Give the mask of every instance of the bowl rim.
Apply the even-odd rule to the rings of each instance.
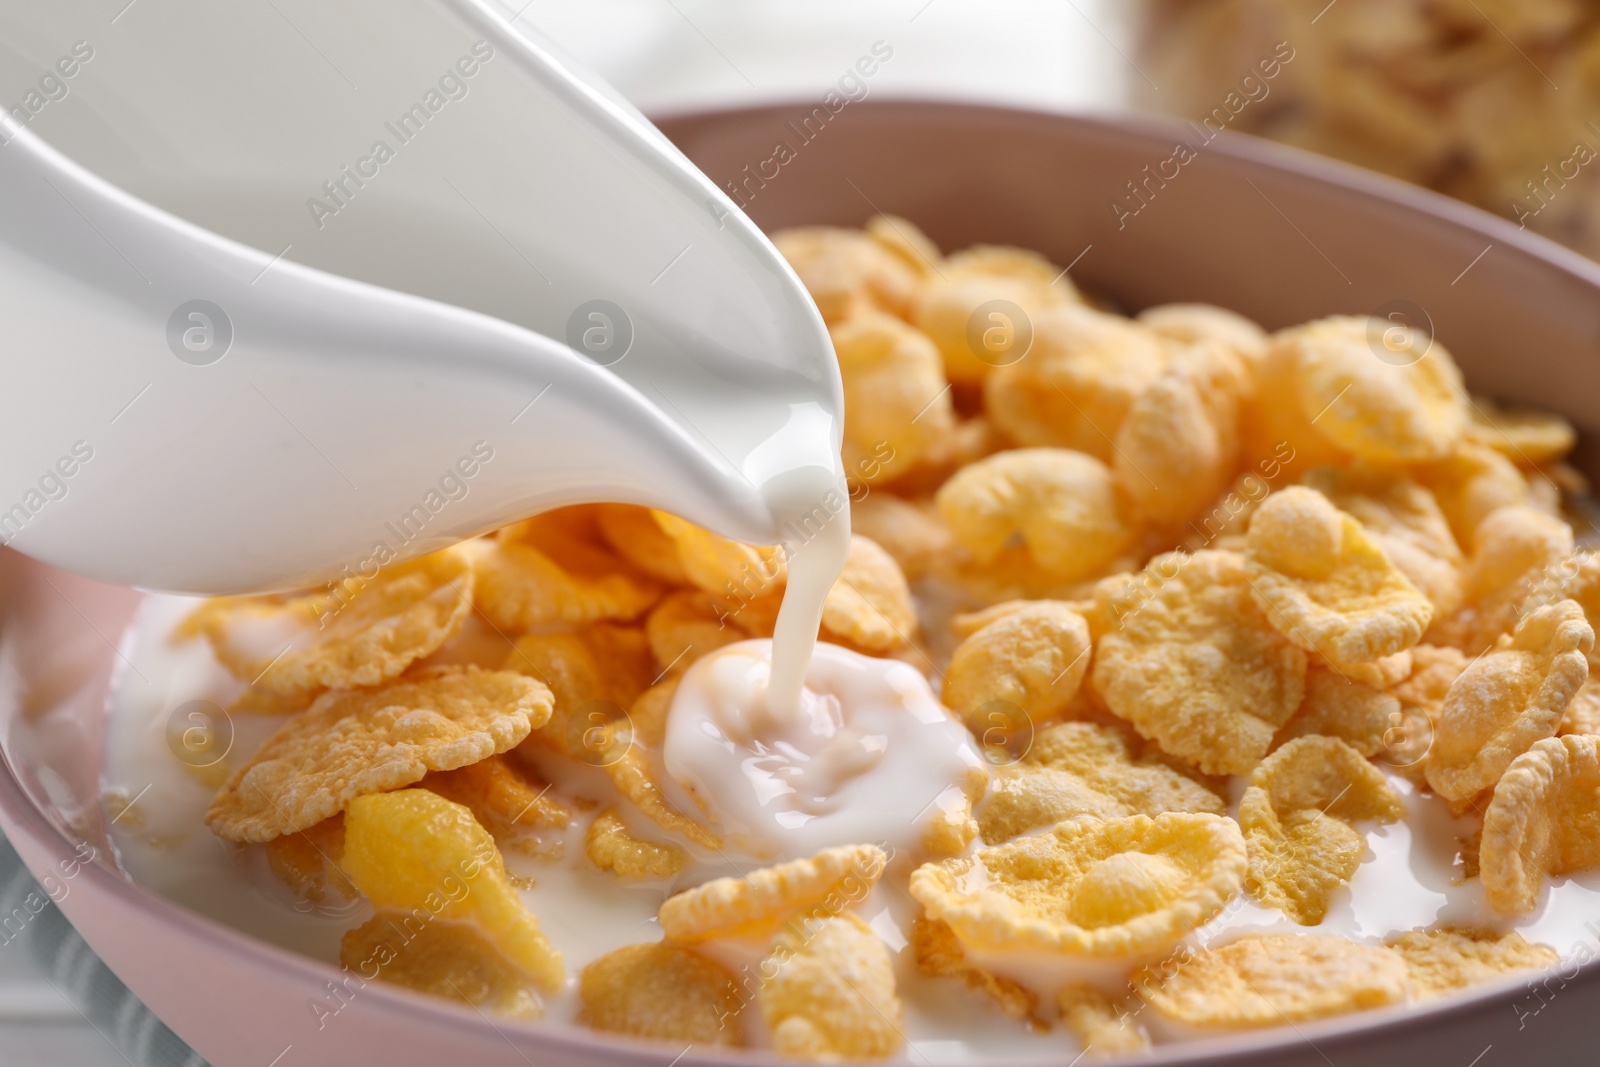
[[[1206,152],[1228,166],[1266,169],[1347,197],[1379,200],[1515,250],[1590,287],[1600,297],[1600,264],[1492,213],[1386,175],[1231,130],[1208,145]],[[1179,1043],[1153,1046],[1133,1062],[1174,1067],[1229,1067],[1245,1062],[1266,1063],[1270,1057],[1308,1044],[1317,1051],[1435,1027],[1504,1003],[1507,994],[1525,985],[1529,974],[1548,974],[1552,969],[1518,973],[1436,999],[1257,1030],[1226,1031]],[[364,999],[376,1015],[413,1027],[419,1018],[445,1032],[483,1034],[490,1029],[518,1049],[540,1046],[609,1063],[657,1067],[668,1044],[595,1031],[573,1022],[490,1020],[471,1007],[375,981]],[[118,899],[155,929],[189,941],[197,936],[246,965],[312,989],[340,972],[331,965],[258,938],[172,902],[115,871],[101,858],[82,866],[79,874],[97,891]],[[963,112],[986,123],[1038,128],[1041,124],[1064,125],[1098,137],[1144,144],[1164,141],[1183,129],[1181,121],[1148,114],[1111,115],[1078,113],[1064,108],[979,102],[930,94],[899,96],[887,94],[851,106],[914,117],[935,112]],[[39,850],[66,858],[73,842],[27,796],[4,745],[0,747],[0,822],[11,837],[24,837]],[[797,95],[753,104],[660,109],[649,117],[667,127],[777,114],[816,102]],[[690,1048],[674,1064],[789,1064],[766,1049]],[[1562,979],[1565,985],[1600,982],[1599,954]],[[1006,1057],[1010,1067],[1060,1067],[1061,1055]],[[27,558],[25,568],[48,566]]]

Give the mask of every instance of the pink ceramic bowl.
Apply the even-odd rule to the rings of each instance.
[[[911,218],[945,248],[990,241],[1038,249],[1132,310],[1167,301],[1207,301],[1236,309],[1272,329],[1330,313],[1393,310],[1430,320],[1478,392],[1554,408],[1587,432],[1577,462],[1599,472],[1592,451],[1600,402],[1600,266],[1486,214],[1377,176],[1230,134],[1175,168],[1174,145],[1193,133],[1162,121],[1092,120],[1037,112],[933,103],[863,101],[799,133],[813,103],[687,115],[663,121],[664,130],[767,229],[803,223],[858,224],[879,210]],[[339,1014],[319,1022],[309,1003],[324,996],[335,970],[230,930],[152,896],[126,880],[113,863],[97,798],[108,689],[121,665],[117,644],[142,594],[88,582],[3,551],[0,570],[0,823],[37,876],[53,875],[65,889],[59,904],[89,943],[152,1009],[217,1067],[307,1067],[311,1065],[542,1067],[764,1062],[761,1055],[729,1056],[629,1043],[566,1026],[501,1023],[466,1008],[376,984],[360,989]],[[1420,1008],[1391,1010],[1158,1050],[1143,1063],[1495,1067],[1507,1063],[1590,1064],[1600,991],[1599,963],[1504,984]],[[100,858],[79,868],[71,860],[84,841]]]

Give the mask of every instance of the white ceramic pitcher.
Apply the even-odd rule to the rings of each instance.
[[[809,463],[838,480],[843,397],[826,330],[794,273],[728,198],[615,93],[477,0],[133,0],[0,1],[0,323],[0,540],[29,555],[105,581],[200,594],[306,587],[420,553],[553,506],[608,499],[664,507],[742,541],[781,540],[766,488],[780,470]]]

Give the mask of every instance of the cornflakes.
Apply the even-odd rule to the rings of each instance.
[[[1440,461],[1414,468],[1418,480],[1431,491],[1450,525],[1458,544],[1465,546],[1474,545],[1476,528],[1489,514],[1503,507],[1531,503],[1528,482],[1512,462],[1493,449],[1470,443],[1464,443],[1452,455]]]
[[[1557,576],[1573,550],[1573,536],[1570,527],[1563,521],[1526,506],[1516,505],[1498,509],[1483,519],[1475,531],[1473,553],[1464,574],[1465,607],[1453,617],[1438,623],[1436,636],[1474,655],[1493,645],[1500,635],[1510,631],[1527,606],[1523,603],[1533,594],[1542,592],[1541,603],[1564,598],[1550,595],[1561,582]]]
[[[1558,730],[1559,734],[1600,734],[1600,677],[1591,676],[1580,688],[1564,714]]]
[[[1042,257],[1021,250],[980,246],[951,256],[937,278],[930,278],[919,295],[911,321],[937,345],[943,357],[945,373],[953,383],[980,383],[993,366],[1011,363],[1025,357],[1031,345],[1032,316],[1054,303],[1077,303],[1079,299],[1067,275]]]
[[[896,250],[862,232],[839,227],[817,226],[784,230],[771,235],[774,244],[806,286],[826,322],[834,323],[874,310],[907,316],[919,284],[920,270]]]
[[[1307,472],[1303,484],[1322,493],[1337,508],[1355,519],[1401,572],[1431,601],[1438,619],[1454,611],[1462,601],[1461,574],[1464,559],[1446,518],[1430,491],[1410,479],[1368,469],[1323,467]]]
[[[431,653],[462,628],[473,604],[474,578],[468,552],[457,547],[386,567],[371,581],[348,579],[337,591],[284,600],[273,598],[231,598],[202,609],[197,620],[219,659],[237,677],[286,697],[297,697],[322,688],[376,685],[398,675],[415,661]]]
[[[716,834],[683,812],[667,798],[660,786],[654,760],[637,745],[629,743],[632,735],[621,737],[607,733],[595,746],[599,763],[621,795],[641,813],[665,830],[677,833],[703,847],[715,849],[721,847],[721,840]]]
[[[549,719],[552,701],[549,690],[535,681],[507,672],[490,672],[470,667],[441,669],[377,690],[334,690],[320,697],[308,710],[287,723],[216,793],[205,820],[214,833],[229,840],[260,842],[309,828],[344,809],[353,798],[418,783],[430,771],[453,770],[510,749]]]
[[[657,511],[653,513],[660,526],[677,547],[681,564],[690,582],[713,596],[755,596],[780,586],[787,574],[781,549],[749,546],[720,536],[669,513]]]
[[[1170,753],[1190,761],[1207,773],[1245,774],[1267,751],[1274,735],[1300,705],[1304,694],[1306,655],[1275,630],[1253,599],[1243,557],[1231,552],[1205,550],[1191,554],[1171,553],[1154,558],[1130,588],[1096,591],[1104,615],[1119,620],[1097,643],[1091,681],[1111,711]]]
[[[845,403],[843,457],[845,468],[869,485],[895,476],[927,459],[954,428],[955,418],[940,353],[934,343],[908,324],[886,315],[863,315],[833,325],[830,330],[842,378]]]
[[[1150,1046],[1149,1036],[1127,1012],[1098,989],[1084,984],[1069,984],[1059,991],[1057,1001],[1061,1021],[1083,1047],[1084,1053],[1091,1056],[1126,1054],[1145,1050]]]
[[[1279,732],[1273,744],[1280,745],[1295,738],[1316,735],[1339,738],[1365,757],[1374,756],[1384,748],[1386,735],[1401,710],[1398,698],[1371,686],[1354,680],[1335,670],[1313,665],[1307,672],[1305,700],[1301,707]]]
[[[1349,681],[1377,689],[1386,689],[1400,683],[1412,675],[1416,663],[1412,649],[1408,648],[1392,655],[1366,663],[1342,663],[1334,664],[1319,657],[1315,657],[1314,664],[1340,674]]]
[[[924,279],[939,269],[942,257],[938,246],[913,223],[903,217],[878,213],[867,221],[863,231],[881,246],[905,262],[915,274]]]
[[[557,512],[501,529],[492,542],[473,542],[477,607],[497,628],[522,631],[555,623],[579,624],[601,620],[632,620],[653,605],[662,590],[656,582],[628,566],[599,543],[574,532]]]
[[[1569,453],[1577,440],[1575,430],[1565,419],[1551,413],[1501,406],[1486,398],[1472,398],[1467,435],[1468,440],[1494,449],[1516,463],[1531,467],[1557,460]]]
[[[851,530],[879,544],[896,561],[907,580],[914,580],[935,570],[956,548],[952,533],[939,517],[931,501],[913,502],[886,492],[873,492],[851,505]]]
[[[1514,760],[1497,785],[1485,816],[1479,857],[1480,876],[1489,905],[1505,915],[1522,915],[1534,910],[1547,877],[1600,867],[1600,769],[1600,736],[1569,735],[1539,740]]]
[[[459,1001],[515,1019],[532,1021],[543,1017],[543,1004],[533,977],[504,955],[497,944],[473,923],[434,918],[422,923],[415,913],[381,909],[370,921],[344,934],[340,947],[340,961],[353,972],[437,996]]]
[[[1113,465],[1117,485],[1139,515],[1155,523],[1178,524],[1196,515],[1229,487],[1239,462],[1239,403],[1246,390],[1247,375],[1238,356],[1225,345],[1213,342],[1195,346],[1176,359],[1134,400],[1116,435]]]
[[[881,654],[908,644],[917,627],[917,618],[909,587],[897,564],[881,547],[866,537],[853,535],[843,570],[825,600],[822,613],[822,633],[834,641],[866,652]]]
[[[759,1000],[775,1051],[781,1056],[818,1061],[888,1057],[903,1044],[902,1006],[897,994],[892,960],[884,943],[857,916],[847,913],[818,917],[785,930],[776,938],[769,960],[762,965],[763,978]]]
[[[1050,446],[1080,450],[1108,463],[1114,458],[1113,441],[1132,403],[1164,370],[1168,356],[1166,343],[1151,331],[1125,319],[1082,307],[1063,305],[1033,315],[1033,340],[1026,358],[992,369],[985,380],[984,396],[988,414],[997,426],[1022,446]]]
[[[266,848],[269,868],[276,877],[291,888],[299,899],[315,903],[331,900],[352,900],[356,895],[356,889],[340,867],[344,849],[344,821],[342,815],[336,815],[300,832],[281,835],[268,842]]]
[[[668,585],[687,585],[690,580],[679,555],[677,544],[662,529],[651,509],[635,505],[605,504],[597,507],[596,522],[606,543],[612,550],[649,576]]]
[[[666,943],[635,944],[612,951],[588,964],[579,975],[578,992],[582,1006],[579,1021],[597,1030],[699,1045],[734,1047],[743,1044],[737,1018],[743,1004],[734,977],[719,964],[681,946]]]
[[[959,542],[982,564],[990,564],[1018,538],[1034,562],[1061,580],[1094,578],[1131,547],[1135,531],[1121,513],[1110,469],[1093,457],[1065,449],[1033,448],[1003,452],[965,467],[942,486],[936,497],[941,514]]]
[[[469,808],[477,820],[499,841],[510,841],[531,830],[562,829],[570,824],[572,813],[568,807],[549,793],[549,785],[541,785],[503,756],[491,757],[454,770],[430,772],[420,783],[421,787]]]
[[[1394,565],[1355,519],[1339,511],[1318,491],[1293,485],[1270,496],[1253,516],[1247,537],[1246,559],[1252,592],[1275,626],[1295,644],[1337,663],[1371,662],[1417,644],[1433,615],[1432,605]]]
[[[524,635],[517,640],[504,665],[505,669],[538,678],[552,690],[554,707],[548,726],[534,735],[533,742],[599,766],[612,757],[611,743],[616,721],[650,682],[656,669],[644,635],[633,629],[598,623],[577,632],[544,632]]]
[[[1268,343],[1267,335],[1258,325],[1243,316],[1213,305],[1189,303],[1178,303],[1150,307],[1139,313],[1137,320],[1158,335],[1181,344],[1195,344],[1208,341],[1219,342],[1228,346],[1253,370],[1264,360]]]
[[[1152,758],[1134,755],[1122,730],[1083,722],[1068,722],[1039,731],[1020,761],[994,769],[988,797],[979,810],[979,830],[986,844],[999,844],[1037,827],[1080,816],[1104,819],[1136,815],[1156,816],[1168,811],[1226,814],[1226,803],[1200,782]]]
[[[1306,411],[1300,401],[1300,329],[1288,329],[1271,336],[1264,356],[1256,367],[1256,400],[1247,408],[1244,428],[1246,459],[1258,462],[1277,460],[1292,473],[1325,465],[1341,465],[1349,461],[1349,455],[1331,439],[1318,431],[1315,421],[1318,411]]]
[[[792,917],[803,912],[834,913],[863,897],[883,872],[888,857],[882,850],[869,844],[828,848],[809,858],[791,861],[751,872],[743,878],[719,878],[675,895],[662,904],[659,916],[666,938],[684,944],[725,936],[741,937],[770,933]]]
[[[1577,603],[1569,600],[1535,610],[1520,622],[1513,634],[1502,638],[1497,646],[1469,665],[1451,685],[1440,713],[1426,769],[1427,779],[1437,794],[1461,802],[1494,785],[1513,760],[1538,740],[1554,735],[1570,702],[1588,677],[1587,653],[1593,648],[1594,634]]]
[[[1248,935],[1218,948],[1206,950],[1141,971],[1134,981],[1145,1001],[1167,1020],[1189,1026],[1231,1028],[1276,1026],[1402,1003],[1410,991],[1406,961],[1395,951],[1330,936],[1281,934]]]
[[[1060,716],[1076,693],[1088,670],[1091,647],[1088,625],[1083,617],[1059,603],[1046,601],[1024,607],[1001,618],[971,635],[956,649],[945,672],[943,703],[970,726],[986,706],[1000,700],[1015,708],[1032,724],[1041,725]]]
[[[978,835],[978,823],[973,814],[974,808],[986,794],[990,775],[981,767],[970,767],[959,787],[946,788],[936,799],[921,844],[926,853],[941,856],[960,855]]]
[[[1357,458],[1377,463],[1410,463],[1441,459],[1448,455],[1465,432],[1467,421],[1461,375],[1443,344],[1408,327],[1366,317],[1334,316],[1292,330],[1298,365],[1298,395],[1302,410],[1310,415],[1315,429]],[[1375,331],[1383,337],[1383,347],[1392,359],[1377,355],[1371,338]]]
[[[1053,831],[978,851],[974,856],[926,864],[911,874],[910,891],[932,916],[950,925],[965,946],[982,949],[1036,948],[1096,956],[1122,956],[1160,949],[1211,918],[1239,892],[1247,867],[1245,846],[1237,824],[1225,816],[1166,812],[1154,818],[1142,815],[1108,819],[1073,819],[1058,824]]]
[[[1559,962],[1560,954],[1547,945],[1527,942],[1516,931],[1438,927],[1426,930],[1414,930],[1388,939],[1385,944],[1403,957],[1410,973],[1413,992],[1418,999],[1427,999],[1493,980],[1514,972],[1549,967]]]
[[[990,997],[1008,1018],[1025,1021],[1034,1020],[1037,1007],[1037,997],[1024,986],[971,964],[958,938],[945,922],[921,914],[912,920],[910,943],[917,966],[922,973],[934,976],[959,978],[969,988]]]
[[[1357,751],[1336,737],[1308,736],[1289,741],[1255,768],[1240,805],[1239,819],[1250,857],[1249,893],[1264,904],[1279,909],[1300,925],[1317,925],[1325,915],[1334,891],[1347,883],[1359,865],[1365,846],[1364,836],[1351,824],[1365,820],[1392,822],[1404,816],[1402,803],[1383,775]]]
[[[1436,718],[1450,687],[1467,665],[1467,660],[1460,650],[1450,646],[1439,646],[1423,643],[1412,647],[1413,668],[1407,676],[1388,688],[1391,693],[1405,703],[1427,707],[1431,718]]]
[[[680,873],[687,864],[688,854],[678,846],[653,842],[635,837],[615,811],[605,811],[596,816],[586,833],[585,844],[587,856],[599,869],[611,871],[625,881],[660,880],[669,879]]]
[[[728,621],[722,619],[716,602],[708,595],[697,590],[679,590],[666,596],[647,616],[645,631],[656,665],[663,674],[679,675],[701,657],[718,648],[746,638],[746,634]]]
[[[345,871],[375,908],[476,925],[512,964],[527,972],[536,988],[553,993],[563,985],[564,971],[560,953],[551,947],[511,884],[492,838],[476,821],[468,809],[420,788],[365,795],[352,800],[346,811]]]

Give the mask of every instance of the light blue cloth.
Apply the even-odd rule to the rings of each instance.
[[[76,1006],[134,1067],[209,1067],[205,1060],[191,1050],[132,994],[94,954],[52,902],[34,914],[33,909],[49,898],[7,841],[0,836],[0,927],[4,941],[0,951],[28,951],[51,983]]]

